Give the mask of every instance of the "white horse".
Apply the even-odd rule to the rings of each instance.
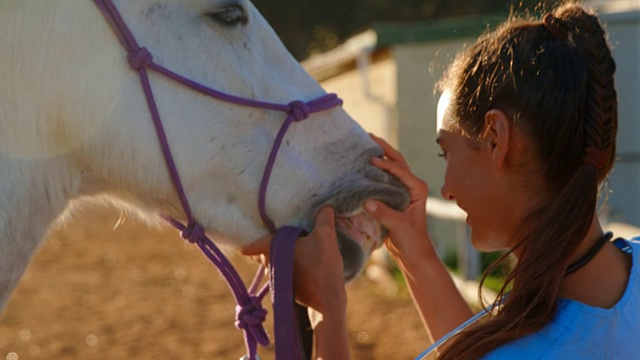
[[[4,0],[0,1],[0,193],[0,309],[4,306],[33,254],[49,230],[78,202],[94,199],[105,199],[154,221],[160,212],[179,219],[185,217],[168,175],[137,74],[128,67],[123,49],[92,0]],[[296,99],[307,101],[325,93],[289,54],[259,12],[246,0],[113,0],[140,44],[151,50],[157,63],[210,87],[239,96],[284,104]],[[260,218],[257,205],[259,183],[273,139],[284,118],[283,113],[237,106],[208,98],[150,71],[151,83],[172,150],[195,217],[218,244],[238,248],[268,233]],[[338,214],[351,217],[357,229],[340,238],[348,278],[358,273],[371,246],[380,246],[379,230],[357,232],[358,228],[371,228],[371,220],[357,213],[366,198],[377,198],[399,208],[408,202],[406,190],[394,179],[369,165],[369,159],[382,153],[361,128],[340,108],[312,115],[308,121],[292,124],[280,151],[267,193],[267,212],[277,226],[288,224],[311,228],[316,211],[324,204],[333,204]],[[373,236],[372,245],[365,240]]]

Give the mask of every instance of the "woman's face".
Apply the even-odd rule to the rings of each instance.
[[[450,94],[446,91],[440,99],[438,106],[438,137],[437,141],[442,150],[442,155],[446,162],[445,176],[441,191],[444,198],[455,201],[467,214],[466,222],[471,227],[471,241],[478,250],[487,251],[493,251],[508,248],[510,235],[514,225],[521,219],[519,208],[515,202],[520,196],[510,173],[503,168],[496,165],[492,146],[495,139],[483,140],[475,140],[463,135],[461,131],[457,129],[455,120],[450,118],[449,111]]]

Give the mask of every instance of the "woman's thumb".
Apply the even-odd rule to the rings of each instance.
[[[319,211],[316,216],[315,220],[315,224],[313,232],[322,231],[328,231],[335,232],[335,213],[333,208],[329,206],[323,206]]]
[[[366,212],[385,227],[390,230],[392,230],[397,222],[398,218],[401,214],[380,201],[372,200],[367,200],[363,206]]]

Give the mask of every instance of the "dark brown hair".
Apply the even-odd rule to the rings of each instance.
[[[500,309],[485,321],[459,335],[438,358],[444,360],[475,359],[508,342],[540,330],[553,318],[563,274],[574,252],[588,231],[595,212],[599,185],[604,181],[614,162],[617,125],[617,99],[613,77],[615,67],[605,33],[596,15],[574,4],[567,4],[555,10],[546,21],[511,18],[496,30],[483,36],[473,45],[459,54],[440,84],[440,89],[451,91],[451,116],[465,134],[479,137],[484,125],[484,116],[490,109],[500,109],[510,116],[511,124],[525,131],[536,154],[548,194],[544,204],[530,213],[512,236],[512,242],[521,252],[517,263],[509,274],[496,302],[505,301]],[[604,152],[603,166],[599,168],[584,163],[586,147]],[[508,253],[497,262],[505,263]],[[510,286],[509,296],[503,296]],[[495,263],[488,271],[498,267]]]

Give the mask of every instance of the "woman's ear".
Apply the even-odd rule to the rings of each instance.
[[[493,109],[486,112],[484,120],[483,143],[490,152],[492,161],[495,169],[500,170],[505,164],[507,155],[509,150],[510,134],[510,124],[509,119],[503,111],[497,109]]]

